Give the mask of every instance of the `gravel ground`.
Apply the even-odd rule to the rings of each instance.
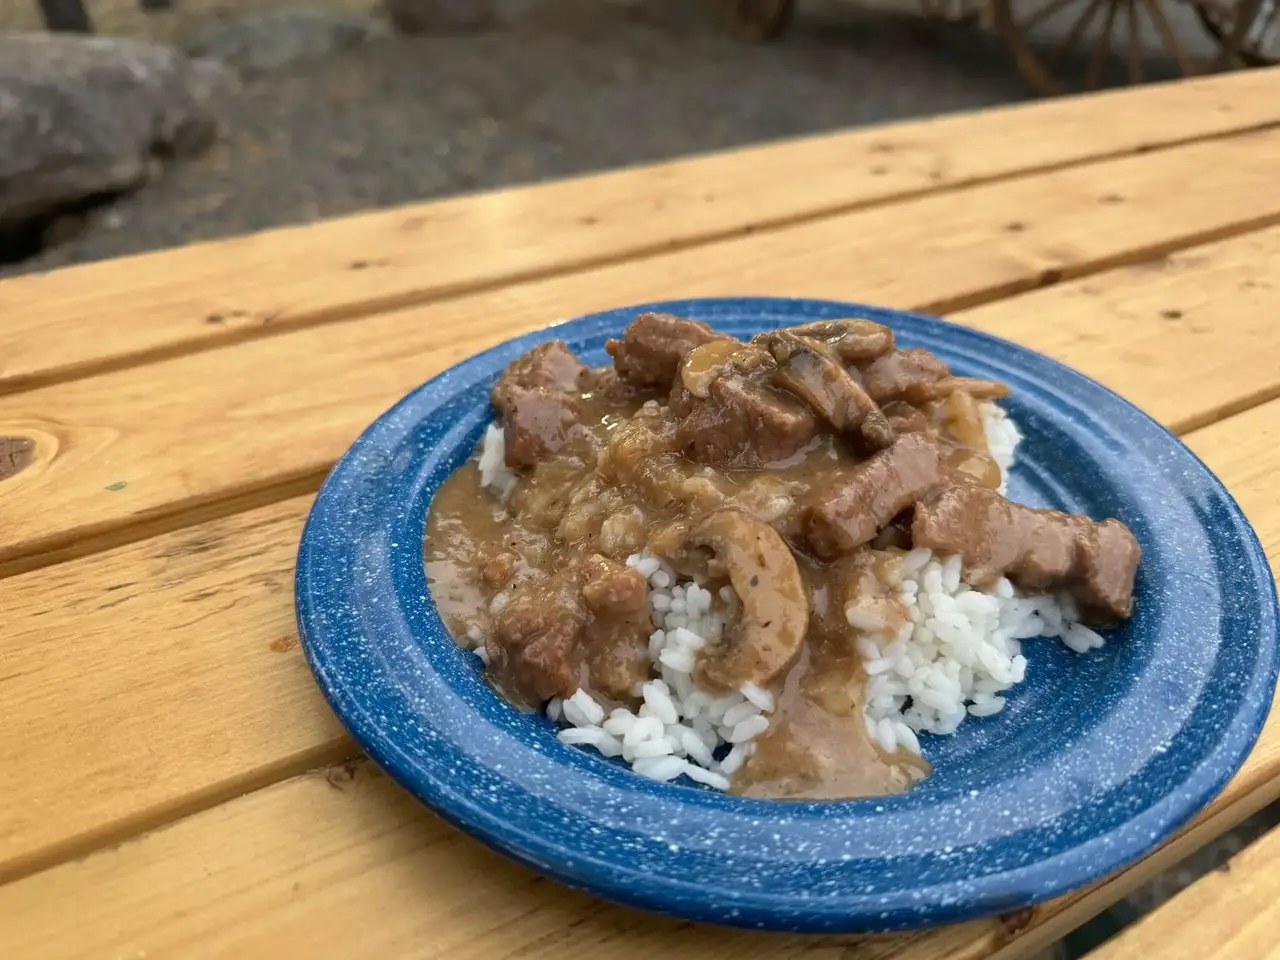
[[[389,38],[250,80],[222,105],[229,134],[202,159],[169,165],[157,181],[91,216],[81,232],[25,262],[0,268],[0,275],[44,269],[414,201],[835,129],[1010,103],[1031,96],[1000,42],[982,30],[926,22],[902,6],[872,10],[833,0],[804,2],[793,30],[781,43],[753,47],[729,37],[707,0],[653,0],[626,8],[590,0],[556,0],[552,9],[513,29],[463,37]],[[1280,820],[1280,813],[1267,809],[1055,947],[1057,957],[1079,956],[1110,933],[1226,859]],[[100,30],[178,42],[209,23],[246,12],[287,7],[290,0],[178,0],[175,13],[143,17],[132,2],[101,0],[90,5]],[[0,0],[0,29],[35,29],[35,0]],[[1184,10],[1174,19],[1193,52],[1208,53]],[[366,12],[363,0],[330,0],[330,10]],[[1168,64],[1153,56],[1147,75],[1168,73]]]

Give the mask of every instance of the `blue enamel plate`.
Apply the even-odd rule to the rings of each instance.
[[[424,803],[464,831],[545,875],[612,900],[693,920],[772,930],[852,932],[901,930],[1024,907],[1101,877],[1152,851],[1220,791],[1251,749],[1271,703],[1278,650],[1275,584],[1256,536],[1223,485],[1172,434],[1108,389],[1031,350],[932,318],[842,303],[778,299],[710,299],[649,305],[592,315],[510,341],[457,365],[409,395],[369,428],[338,463],[318,496],[301,541],[296,588],[297,614],[308,660],[329,702],[364,751]],[[437,615],[425,580],[422,543],[428,510],[438,486],[468,458],[492,415],[487,393],[504,366],[540,342],[559,337],[592,366],[609,362],[603,344],[647,308],[691,316],[739,337],[812,320],[860,315],[891,325],[902,344],[934,350],[959,374],[1003,380],[1012,388],[1006,405],[1025,435],[1009,494],[1020,502],[1124,520],[1143,546],[1134,617],[1101,648],[1080,657],[1056,641],[1027,641],[1028,675],[996,717],[968,719],[954,736],[920,738],[934,774],[903,796],[847,802],[781,802],[744,799],[689,785],[651,782],[590,752],[560,744],[549,721],[513,710],[485,684],[477,658],[458,649]]]

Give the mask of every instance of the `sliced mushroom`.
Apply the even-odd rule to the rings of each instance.
[[[952,434],[966,446],[977,451],[984,451],[988,449],[987,440],[980,412],[972,395],[962,390],[956,390],[946,399],[944,409],[947,426]]]
[[[932,382],[915,385],[908,393],[908,399],[914,403],[921,403],[952,396],[958,393],[966,393],[975,400],[999,399],[1008,396],[1009,388],[1001,382],[978,378],[947,376]]]
[[[818,321],[786,329],[791,333],[827,344],[844,363],[865,363],[891,352],[895,346],[894,334],[889,327],[858,317],[824,321]]]
[[[848,436],[861,453],[869,455],[892,445],[894,432],[883,412],[848,372],[833,352],[823,344],[795,333],[783,330],[764,335],[761,340],[779,365],[773,376],[775,382],[802,399],[839,432]]]
[[[709,548],[714,554],[718,566],[723,567],[740,602],[740,612],[727,631],[723,640],[705,652],[697,667],[697,680],[714,689],[737,690],[749,683],[764,686],[782,674],[799,654],[808,627],[809,601],[794,557],[784,540],[771,527],[741,509],[728,507],[710,512],[690,530],[688,546]]]

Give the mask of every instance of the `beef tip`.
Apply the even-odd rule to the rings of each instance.
[[[592,555],[584,564],[585,583],[582,588],[583,603],[594,613],[601,616],[617,613],[644,610],[647,593],[647,586],[644,576],[637,571],[601,555]]]
[[[988,582],[1004,575],[1024,589],[1035,591],[1068,591],[1079,604],[1082,616],[1097,626],[1124,621],[1131,614],[1134,580],[1142,551],[1130,530],[1116,519],[1099,523],[1082,516],[1032,508],[1010,502],[991,489],[962,484],[944,490],[916,508],[912,529],[913,544],[944,553],[960,554],[968,577],[974,583]]]
[[[667,400],[668,411],[670,415],[678,419],[686,417],[692,412],[697,401],[687,388],[681,378],[677,377],[674,381]]]
[[[768,351],[756,343],[742,343],[732,340],[710,342],[692,350],[681,362],[678,376],[673,382],[668,399],[669,412],[677,419],[687,416],[692,410],[696,402],[710,397],[712,383],[723,376],[748,377],[762,384],[777,366],[776,362]]]
[[[843,435],[847,436],[860,453],[870,454],[891,446],[894,432],[883,412],[846,370],[839,358],[821,343],[787,331],[776,331],[756,339],[769,350],[777,365],[772,377],[775,382],[806,402],[815,413]]]
[[[715,340],[732,340],[727,336],[716,332],[704,323],[667,314],[649,312],[639,316],[625,329],[622,340],[609,340],[606,345],[619,377],[627,383],[644,388],[668,388],[676,377],[683,358],[696,347]]]
[[[596,617],[587,627],[587,677],[591,689],[611,699],[625,701],[635,699],[634,688],[649,679],[651,666],[648,657],[648,640],[654,629],[648,612],[642,606],[640,610],[627,613]]]
[[[584,604],[593,615],[588,622],[585,635],[587,679],[591,689],[612,699],[625,701],[633,698],[632,689],[649,677],[648,640],[654,628],[646,604],[648,587],[644,575],[598,553],[585,558],[575,573],[582,583],[581,594]]]
[[[1141,559],[1141,548],[1131,530],[1119,520],[1107,519],[1100,523],[1090,522],[1092,529],[1077,541],[1077,580],[1070,592],[1081,608],[1082,615],[1099,625],[1113,624],[1128,619],[1132,612],[1133,594],[1137,567]]]
[[[504,393],[504,455],[506,466],[513,468],[532,467],[561,450],[571,437],[573,429],[582,419],[582,405],[579,397],[552,391],[546,388],[528,388],[512,385]]]
[[[885,416],[896,435],[927,432],[932,428],[926,415],[918,408],[901,401],[891,401],[882,408]]]
[[[767,467],[794,456],[813,440],[817,432],[817,422],[811,411],[797,400],[740,375],[730,373],[717,378],[709,385],[709,399],[691,401],[688,414],[677,427],[676,442],[692,461],[744,469]]]
[[[621,379],[613,367],[604,367],[592,370],[590,379],[584,389],[589,391],[593,396],[603,398],[610,404],[621,405],[646,399],[652,395],[652,391],[635,386]]]
[[[481,575],[484,582],[490,587],[499,589],[509,582],[519,557],[509,551],[501,551],[488,559],[482,566]]]
[[[508,366],[492,389],[491,402],[504,419],[505,463],[512,468],[529,467],[562,449],[581,416],[581,390],[589,381],[592,372],[560,341],[552,341],[535,348]]]
[[[859,317],[826,321],[818,321],[785,329],[789,333],[825,343],[846,364],[864,364],[887,354],[895,348],[894,332],[888,327]]]
[[[490,673],[509,697],[532,706],[538,706],[554,696],[570,696],[579,688],[582,674],[583,640],[587,618],[574,597],[573,584],[557,581],[526,584],[520,595],[512,598],[495,616],[485,643]]]
[[[927,434],[912,433],[898,438],[891,447],[876,454],[826,486],[816,490],[806,510],[805,533],[811,549],[820,558],[830,560],[872,541],[880,529],[939,485],[943,477],[942,459],[935,439]]]
[[[895,351],[873,361],[864,371],[863,384],[869,396],[881,406],[895,400],[917,403],[929,398],[919,395],[927,386],[949,375],[949,370],[944,362],[925,349],[914,348],[904,351]]]
[[[578,393],[591,374],[591,370],[562,341],[551,341],[534,348],[507,366],[492,390],[492,402],[496,409],[505,414],[505,393],[512,387],[520,387],[528,389],[545,389],[561,393]]]

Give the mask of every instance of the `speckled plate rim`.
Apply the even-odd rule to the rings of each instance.
[[[443,817],[493,848],[555,879],[616,901],[689,919],[765,929],[828,932],[892,931],[958,921],[1036,903],[1109,874],[1154,849],[1214,797],[1242,763],[1265,721],[1274,691],[1277,642],[1275,586],[1264,553],[1247,521],[1221,483],[1176,437],[1114,393],[1053,360],[989,335],[930,317],[847,303],[776,298],[728,298],[648,304],[596,314],[518,337],[457,365],[415,391],[373,423],[334,468],[314,504],[300,545],[296,591],[298,621],[308,661],[326,698],[361,748],[392,776]],[[1232,673],[1233,713],[1211,746],[1193,761],[1179,782],[1130,815],[1130,793],[1115,789],[1118,822],[1102,807],[1095,832],[1014,868],[926,881],[936,862],[920,863],[921,884],[867,893],[867,871],[912,869],[911,858],[844,857],[795,868],[814,882],[786,889],[719,889],[696,871],[707,866],[694,850],[610,826],[624,846],[612,848],[562,838],[580,825],[527,818],[525,808],[582,814],[561,797],[634,796],[640,823],[677,812],[705,825],[722,821],[749,836],[743,810],[759,828],[789,830],[876,820],[864,801],[856,804],[771,804],[651,783],[569,748],[514,734],[507,719],[494,726],[499,746],[571,775],[552,791],[541,791],[454,749],[451,717],[494,707],[477,699],[483,683],[438,643],[442,627],[427,594],[419,544],[432,489],[458,462],[456,455],[443,469],[438,450],[475,441],[474,402],[454,399],[483,388],[510,359],[547,338],[601,341],[644,309],[662,309],[710,320],[731,316],[742,329],[760,329],[801,320],[857,314],[889,323],[909,340],[934,346],[964,373],[1003,372],[1017,391],[1046,389],[1084,403],[1099,416],[1099,457],[1115,453],[1117,443],[1138,436],[1194,474],[1198,501],[1191,507],[1215,548],[1229,552],[1248,594],[1231,597],[1255,616],[1255,655],[1234,650],[1229,636],[1222,651],[1245,656],[1244,673]],[[894,822],[920,805],[891,797],[883,819]],[[955,854],[982,865],[981,842]],[[406,676],[414,687],[410,704],[402,684]],[[420,429],[427,419],[435,424],[425,441]],[[1120,786],[1128,789],[1148,768]]]

